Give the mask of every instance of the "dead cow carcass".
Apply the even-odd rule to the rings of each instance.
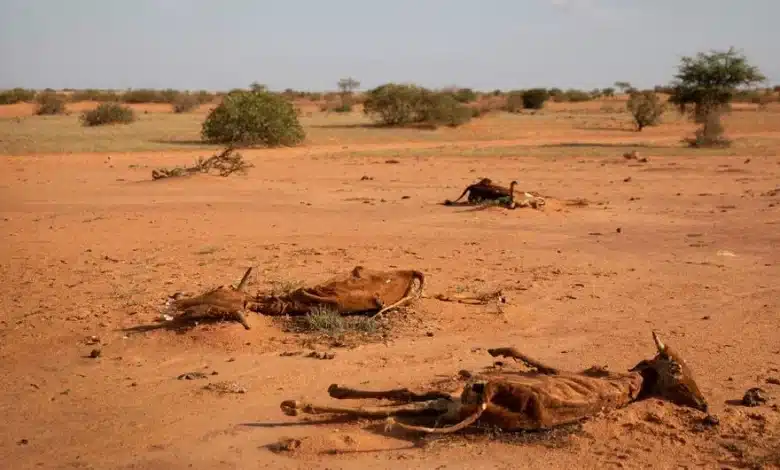
[[[280,296],[267,296],[259,298],[255,310],[268,315],[304,315],[319,306],[327,308],[341,314],[370,313],[381,314],[410,302],[423,291],[425,279],[422,272],[414,270],[399,270],[385,271],[368,269],[357,265],[348,274],[336,277],[324,283],[311,287],[300,288]],[[415,281],[420,284],[415,295]]]
[[[303,315],[318,307],[324,307],[340,314],[368,313],[381,314],[410,302],[423,293],[424,277],[422,272],[414,270],[399,270],[385,271],[368,269],[358,265],[348,273],[316,286],[300,288],[281,295],[250,295],[245,292],[246,283],[252,271],[252,267],[247,270],[238,287],[220,286],[197,296],[189,297],[174,296],[169,303],[169,311],[182,312],[175,320],[179,321],[192,320],[199,318],[221,318],[230,319],[240,322],[246,329],[250,329],[246,316],[247,310],[268,315]],[[419,287],[415,293],[415,281],[419,282]]]
[[[514,199],[514,188],[517,183],[516,181],[511,181],[509,189],[495,184],[488,178],[484,178],[479,181],[466,187],[460,196],[455,201],[445,200],[444,205],[455,205],[468,193],[467,200],[469,204],[477,204],[485,202],[503,202],[510,208]]]
[[[471,377],[458,396],[438,391],[420,394],[404,389],[384,391],[363,391],[332,385],[328,390],[331,397],[339,399],[383,399],[396,401],[394,406],[373,409],[320,406],[293,400],[283,401],[280,406],[285,414],[293,416],[299,413],[329,413],[369,419],[389,418],[389,423],[408,430],[429,433],[452,433],[466,428],[477,421],[497,427],[505,431],[539,430],[576,422],[604,410],[621,408],[639,399],[654,396],[706,412],[707,404],[684,360],[652,333],[658,352],[653,359],[642,361],[627,373],[612,373],[596,367],[580,372],[564,372],[538,362],[512,348],[488,349],[490,355],[513,358],[536,370],[528,372],[494,372]],[[429,427],[413,425],[394,421],[396,417],[427,417],[449,424],[442,427]]]

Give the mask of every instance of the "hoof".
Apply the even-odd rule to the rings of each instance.
[[[292,416],[298,416],[299,403],[295,400],[286,400],[281,403],[280,407],[282,411],[285,415]]]

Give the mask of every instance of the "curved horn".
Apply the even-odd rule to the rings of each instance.
[[[666,347],[659,337],[654,330],[652,333],[653,339],[657,347],[659,353],[663,353],[662,354],[666,352]]]

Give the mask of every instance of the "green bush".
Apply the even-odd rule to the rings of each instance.
[[[0,91],[0,105],[7,105],[33,101],[36,94],[35,90],[20,88],[19,87],[8,90]]]
[[[364,103],[364,113],[382,124],[389,126],[400,126],[420,122],[417,115],[422,89],[415,85],[388,83],[377,87],[366,92],[366,99]]]
[[[457,127],[470,121],[474,115],[472,109],[465,106],[458,101],[452,94],[432,92],[428,90],[424,90],[419,101],[418,121],[434,128],[443,125],[450,127]]]
[[[95,109],[83,112],[80,118],[83,126],[97,126],[115,124],[129,124],[136,120],[135,112],[132,109],[117,102],[106,102],[98,105]]]
[[[36,99],[37,106],[35,112],[36,115],[55,115],[64,114],[66,111],[66,98],[54,92],[45,92],[38,95]]]
[[[476,101],[478,98],[477,93],[473,90],[469,88],[461,88],[454,92],[453,96],[458,102],[463,103],[470,103]]]
[[[172,104],[172,108],[174,113],[186,113],[190,112],[194,110],[200,105],[200,101],[197,95],[192,94],[188,93],[181,93],[174,98]]]
[[[543,108],[546,102],[551,97],[546,89],[537,88],[524,91],[522,95],[522,102],[523,108],[538,110]]]
[[[460,103],[450,92],[436,92],[414,85],[389,83],[365,92],[364,113],[370,116],[376,121],[387,126],[401,126],[415,124],[423,124],[434,127],[441,125],[456,127],[469,121],[473,115],[471,109]]]
[[[632,92],[626,105],[627,109],[632,115],[634,119],[637,131],[641,131],[645,127],[659,125],[661,117],[665,109],[665,105],[661,101],[658,95],[652,91],[645,91],[641,92]]]
[[[201,133],[203,140],[212,143],[243,146],[249,146],[261,144],[269,147],[282,146],[292,146],[302,143],[305,138],[305,132],[299,121],[293,104],[282,96],[262,90],[255,91],[233,91],[224,98],[221,104],[211,111],[202,125]]]

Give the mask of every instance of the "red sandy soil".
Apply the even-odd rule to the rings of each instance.
[[[324,468],[710,468],[780,466],[780,386],[767,382],[780,377],[779,254],[780,201],[777,157],[658,158],[648,149],[646,164],[629,163],[618,155],[608,158],[461,157],[453,146],[452,156],[405,158],[393,165],[378,157],[332,157],[308,150],[244,152],[256,166],[245,176],[183,178],[150,182],[151,168],[189,162],[197,152],[19,157],[0,159],[0,221],[4,242],[0,312],[0,454],[3,468],[153,469]],[[330,403],[326,390],[331,383],[367,388],[424,387],[464,369],[476,370],[493,362],[484,348],[512,345],[543,361],[572,370],[601,364],[620,372],[655,354],[650,332],[655,329],[688,360],[721,426],[701,428],[701,413],[653,399],[589,419],[575,434],[524,438],[501,436],[454,436],[421,444],[416,436],[382,429],[382,423],[354,422],[322,424],[282,415],[278,404],[287,398]],[[318,282],[360,264],[371,268],[417,268],[428,275],[427,293],[504,289],[510,302],[500,314],[490,308],[423,300],[394,320],[399,325],[386,340],[352,347],[317,347],[337,354],[331,361],[279,354],[309,349],[305,337],[285,332],[277,322],[257,316],[249,332],[234,322],[200,326],[188,331],[127,332],[122,329],[154,323],[169,293],[235,282],[248,265],[257,267],[250,289],[265,289],[273,279]],[[546,210],[470,210],[436,204],[483,175],[504,183],[517,178],[521,187],[555,198]],[[771,401],[754,409],[728,403],[758,385]],[[247,388],[246,394],[221,395],[201,389],[205,383],[232,380]],[[275,452],[268,447],[285,438],[301,439],[298,450]],[[206,380],[177,380],[178,374],[204,370]],[[566,199],[587,198],[587,207],[567,206]],[[103,351],[99,358],[88,357],[94,347]]]

